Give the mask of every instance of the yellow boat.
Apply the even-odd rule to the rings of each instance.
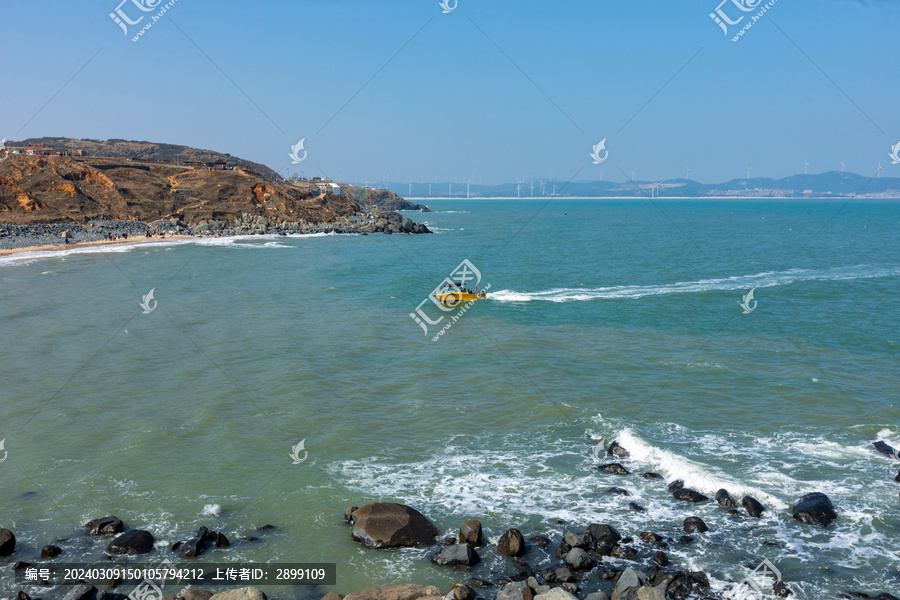
[[[435,294],[435,298],[445,304],[455,305],[463,302],[467,302],[485,298],[486,292],[473,292],[465,288],[451,286],[447,286],[444,290]]]

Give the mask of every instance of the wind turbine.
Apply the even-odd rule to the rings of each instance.
[[[883,168],[879,161],[876,174],[876,178],[880,178],[880,173],[883,169]]]
[[[841,173],[844,173],[845,162],[847,162],[844,160],[842,161],[841,162]]]
[[[517,177],[517,197],[521,198],[520,190],[521,192],[521,187],[524,183],[524,178],[522,179],[518,179]]]
[[[686,167],[686,175],[685,179],[688,180],[689,180],[689,174],[691,170],[689,167]]]
[[[546,182],[542,180],[539,181],[540,185],[540,190],[541,196],[544,196],[545,195],[544,188]]]
[[[411,182],[407,185],[409,185],[409,194],[407,195],[411,196],[412,194],[412,184]]]
[[[534,193],[534,182],[533,179],[530,183],[530,194],[532,198],[534,196],[533,191]]]
[[[753,167],[748,166],[747,169],[747,179],[749,180],[751,176],[751,171]]]
[[[652,199],[654,196],[653,192],[655,188],[655,196],[657,199],[659,196],[660,183],[658,182],[653,182],[651,189],[651,197]]]
[[[467,179],[466,181],[467,189],[467,199],[471,198],[470,197],[470,187],[471,179]]]
[[[808,174],[808,167],[810,163],[807,161],[805,161],[805,163],[804,174]]]
[[[430,182],[428,185],[428,194],[430,198],[432,194],[432,185]]]

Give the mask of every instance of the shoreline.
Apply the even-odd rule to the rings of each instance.
[[[113,240],[103,240],[65,244],[31,246],[9,249],[0,249],[0,257],[8,256],[20,253],[33,252],[61,252],[66,250],[109,245],[114,245],[132,243],[147,243],[162,242],[174,239],[190,239],[205,236],[183,235],[171,235],[164,238],[141,236],[137,236],[133,238]]]

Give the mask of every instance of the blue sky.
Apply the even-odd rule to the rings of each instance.
[[[805,160],[811,173],[841,169],[871,175],[881,161],[884,176],[900,176],[900,165],[890,165],[889,151],[900,139],[900,63],[895,58],[900,20],[900,1],[780,0],[735,43],[709,17],[720,1],[663,2],[459,0],[456,10],[444,15],[437,0],[294,0],[290,1],[180,0],[135,43],[109,17],[121,0],[54,1],[2,0],[0,26],[5,54],[0,99],[0,138],[55,136],[138,139],[216,149],[282,169],[357,181],[442,181],[469,178],[488,184],[527,179],[624,180],[623,172],[643,180],[685,177],[711,183],[751,175],[780,177],[803,172]],[[588,152],[604,137],[610,156],[602,165],[592,165]],[[299,167],[291,167],[288,151],[302,137],[308,157]],[[733,19],[746,15],[733,34],[757,12],[741,12],[728,0],[721,9]],[[144,14],[128,0],[121,8],[133,20]]]

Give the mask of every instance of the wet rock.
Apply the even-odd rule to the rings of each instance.
[[[721,489],[717,491],[715,498],[718,504],[723,507],[731,508],[736,506],[736,502],[725,489]]]
[[[667,488],[669,492],[674,494],[675,491],[684,487],[684,480],[678,479],[668,484]]]
[[[90,536],[109,535],[117,534],[124,531],[124,524],[121,520],[114,516],[109,516],[89,521],[85,526],[86,534]]]
[[[636,559],[638,554],[637,550],[631,547],[625,546],[616,546],[611,553],[610,556],[621,559],[626,560],[632,561]]]
[[[776,597],[783,598],[790,596],[793,593],[787,586],[783,581],[777,581],[773,586],[773,591]]]
[[[444,547],[439,554],[433,556],[431,560],[434,564],[442,566],[473,566],[480,562],[480,557],[471,544],[464,543],[460,543]]]
[[[895,476],[895,480],[896,482],[900,482],[900,472],[899,470],[897,476]]]
[[[630,492],[622,488],[617,487],[613,487],[608,490],[608,493],[615,494],[613,495],[618,495],[629,496]]]
[[[535,596],[535,600],[578,600],[571,592],[561,588],[555,588]]]
[[[15,595],[15,600],[32,600],[30,596],[25,592],[25,591],[21,590]]]
[[[555,556],[560,559],[563,559],[568,552],[572,549],[570,545],[564,540],[560,542],[555,553]]]
[[[696,516],[692,516],[685,519],[683,526],[683,530],[687,533],[692,533],[697,532],[702,533],[708,531],[708,527],[702,519]]]
[[[628,475],[629,471],[619,463],[611,463],[598,466],[598,470],[604,471],[611,474],[622,475]]]
[[[463,584],[455,584],[450,592],[448,600],[476,600],[478,594],[470,586]]]
[[[673,492],[673,496],[675,499],[693,503],[705,502],[710,499],[708,497],[690,488],[681,487]]]
[[[558,583],[569,583],[577,581],[574,574],[570,569],[566,567],[560,567],[555,570],[555,581]]]
[[[345,522],[352,524],[353,520],[353,513],[360,508],[355,506],[351,506],[346,509],[343,517]]]
[[[142,530],[132,530],[116,537],[107,547],[107,551],[112,554],[144,554],[148,553],[153,549],[154,543],[154,537],[149,532]]]
[[[609,596],[605,592],[601,591],[597,591],[587,595],[584,600],[610,600]]]
[[[612,526],[605,524],[591,524],[588,528],[588,532],[594,540],[596,542],[608,541],[613,544],[618,543],[622,538],[621,534]]]
[[[805,524],[816,525],[827,527],[831,522],[837,518],[832,502],[824,493],[815,492],[805,495],[799,499],[793,509],[793,518]]]
[[[14,553],[16,544],[16,540],[15,536],[11,530],[3,528],[4,529],[0,529],[0,556],[8,556]]]
[[[13,565],[13,570],[16,571],[23,570],[28,568],[32,566],[32,564],[27,562],[21,561],[16,561]]]
[[[253,587],[246,587],[217,593],[210,597],[210,600],[267,600],[266,596],[260,589]]]
[[[647,574],[642,571],[628,567],[620,576],[614,589],[612,596],[618,598],[627,598],[626,594],[632,590],[636,590],[648,584],[649,580]]]
[[[590,533],[579,533],[570,531],[565,534],[564,538],[566,543],[572,548],[589,549],[593,544],[593,539]]]
[[[62,600],[94,600],[97,593],[97,588],[93,586],[85,584],[78,584],[69,588],[68,590],[62,598]]]
[[[668,597],[666,593],[666,585],[664,584],[655,587],[649,586],[644,586],[638,589],[636,594],[637,600],[668,600]]]
[[[192,587],[189,587],[176,594],[176,600],[208,600],[214,595],[210,591]]]
[[[663,541],[663,537],[655,533],[646,531],[640,533],[640,538],[644,541],[648,543],[658,543]]]
[[[630,456],[630,453],[616,441],[613,441],[610,445],[607,451],[609,455],[616,456],[622,458],[626,458]]]
[[[433,545],[440,532],[431,522],[415,509],[404,505],[392,503],[372,503],[359,508],[353,512],[353,539],[371,548],[418,547]]]
[[[221,533],[217,533],[216,536],[215,543],[214,541],[215,548],[225,548],[230,546],[230,542],[225,535]]]
[[[687,574],[688,578],[697,585],[702,588],[706,589],[710,588],[710,582],[707,574],[703,571],[695,571]]]
[[[55,545],[47,545],[42,548],[41,553],[41,558],[45,560],[53,559],[58,556],[62,553],[62,549]]]
[[[442,544],[444,546],[449,546],[457,544],[458,542],[457,538],[453,536],[447,536],[443,539]]]
[[[686,535],[679,537],[679,543],[686,545],[692,543],[695,539],[690,536]]]
[[[574,548],[568,552],[564,560],[565,564],[577,571],[590,569],[593,565],[593,561],[584,549],[578,548]]]
[[[477,519],[467,519],[461,525],[458,538],[460,543],[466,543],[476,547],[483,545],[483,537],[482,524]]]
[[[518,529],[513,528],[504,533],[498,542],[498,549],[501,553],[511,557],[517,557],[525,554],[525,544],[524,537]]]
[[[646,509],[642,506],[639,504],[635,502],[629,502],[629,507],[633,510],[637,512],[644,512]]]
[[[522,581],[523,582],[512,582],[505,585],[497,592],[496,600],[531,600],[533,597],[533,590],[528,586],[526,582]]]
[[[679,598],[686,598],[691,592],[693,588],[692,582],[684,573],[680,573],[667,585],[666,590],[670,595]]]
[[[642,477],[646,479],[663,479],[662,475],[659,474],[654,472],[647,472],[642,474]]]
[[[742,504],[750,516],[756,518],[760,518],[762,515],[765,509],[756,499],[746,494],[742,500]]]
[[[278,530],[278,527],[270,524],[267,524],[257,528],[256,532],[265,532],[274,531]],[[354,510],[357,510],[353,506]]]
[[[494,585],[490,582],[482,579],[474,578],[470,578],[466,580],[466,584],[473,588],[480,588],[491,587]]]
[[[536,546],[540,547],[544,547],[550,544],[551,540],[544,536],[536,535],[528,538],[528,542]]]
[[[656,551],[652,557],[653,561],[661,567],[665,567],[669,565],[669,561],[668,557],[665,553],[661,551]]]

